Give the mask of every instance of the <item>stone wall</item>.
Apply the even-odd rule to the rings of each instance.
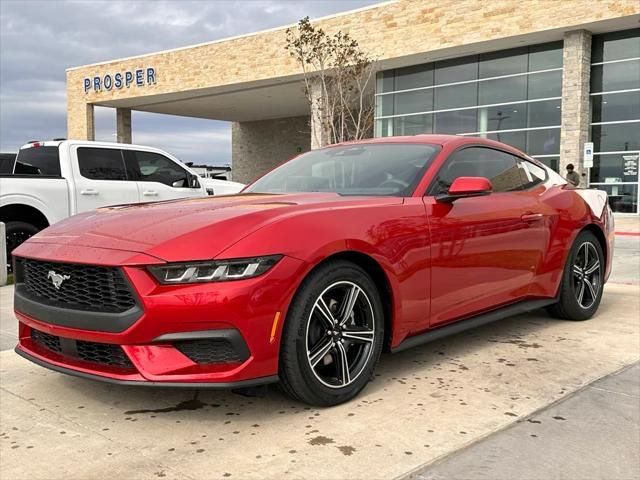
[[[381,60],[413,55],[510,37],[524,35],[586,24],[640,13],[640,3],[636,0],[426,0],[400,0],[395,2],[387,2],[351,13],[333,16],[315,23],[330,33],[340,30],[348,32],[359,41],[364,50]],[[75,68],[67,71],[68,138],[85,139],[93,134],[91,120],[85,109],[85,105],[124,99],[136,98],[136,103],[143,104],[146,97],[220,87],[239,86],[301,75],[299,65],[284,51],[285,27],[259,33],[163,52]],[[139,87],[134,83],[127,88],[84,92],[84,78],[133,71],[151,66],[155,68],[155,84]]]
[[[250,182],[284,161],[296,155],[301,151],[308,151],[311,146],[311,139],[309,123],[309,117],[292,117],[286,118],[262,121],[234,123],[232,127],[232,144],[233,180],[244,183]]]

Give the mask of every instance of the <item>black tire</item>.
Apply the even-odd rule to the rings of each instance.
[[[546,308],[553,317],[569,320],[580,321],[589,319],[595,314],[601,301],[604,284],[604,273],[605,267],[603,249],[594,234],[588,231],[582,231],[576,239],[568,256],[561,282],[559,294],[559,302]],[[586,274],[594,266],[593,254],[596,254],[599,267],[596,274]],[[587,258],[591,268],[585,268],[585,250],[588,252]]]
[[[11,252],[27,239],[37,233],[40,229],[33,225],[22,221],[8,221],[5,226],[6,234],[6,255],[8,266],[8,270],[12,272]]]
[[[305,279],[295,295],[286,318],[280,348],[279,376],[281,389],[293,399],[316,406],[327,407],[345,402],[355,397],[370,380],[381,353],[384,339],[384,315],[379,293],[370,276],[362,268],[350,262],[338,260],[321,265]],[[320,296],[324,299],[333,319],[337,319],[336,325],[326,332],[328,317],[320,315],[319,302]],[[342,311],[347,311],[349,291],[355,292],[353,315],[344,315]],[[310,350],[316,349],[321,355],[308,354],[307,345],[315,331],[318,340]],[[357,330],[365,331],[372,336],[371,340],[347,338],[350,334],[358,334]],[[315,347],[325,345],[331,349],[322,354],[323,348]],[[318,367],[312,367],[313,357],[318,360]],[[339,367],[343,364],[347,365],[347,374]],[[341,319],[349,317],[344,326],[340,325]],[[336,379],[330,378],[332,368],[336,373]],[[355,367],[351,373],[350,364]],[[330,346],[335,340],[335,347]]]

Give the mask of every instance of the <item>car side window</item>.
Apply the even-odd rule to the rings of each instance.
[[[124,161],[120,149],[95,148],[91,147],[81,147],[77,149],[77,155],[80,173],[84,178],[95,180],[113,180],[126,181],[127,178]]]
[[[519,167],[514,156],[503,151],[482,147],[468,147],[453,153],[441,168],[430,190],[430,195],[446,194],[454,180],[459,177],[484,177],[491,181],[494,192],[505,192],[522,190],[523,186]]]
[[[525,189],[527,189],[537,185],[545,181],[547,177],[545,169],[529,161],[519,158],[517,160],[520,167],[523,184]]]
[[[125,155],[129,169],[138,181],[149,182],[156,182],[164,184],[171,187],[189,187],[189,180],[187,171],[168,158],[158,153],[141,151],[125,151]]]

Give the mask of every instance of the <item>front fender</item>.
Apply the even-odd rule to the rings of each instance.
[[[392,345],[396,344],[409,334],[416,324],[423,323],[429,314],[430,279],[428,270],[430,265],[429,231],[424,208],[421,202],[405,199],[405,203],[371,207],[365,206],[319,210],[281,218],[259,229],[225,250],[215,258],[237,258],[276,254],[282,254],[305,261],[304,275],[290,280],[298,285],[316,265],[335,254],[348,251],[354,251],[371,257],[380,265],[387,277],[393,296]]]

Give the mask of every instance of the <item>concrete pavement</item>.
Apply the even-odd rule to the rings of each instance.
[[[410,476],[411,480],[510,480],[514,479],[547,480],[563,479],[598,480],[634,480],[640,478],[640,388],[640,364],[636,364],[595,382],[566,399],[546,408],[526,419],[520,419],[510,427],[447,457],[422,471]]]
[[[542,311],[519,316],[426,346],[382,358],[375,380],[357,399],[343,406],[318,410],[291,401],[272,389],[259,398],[247,398],[227,391],[183,391],[114,386],[61,375],[30,364],[10,351],[0,353],[0,430],[1,478],[84,479],[116,475],[125,478],[389,478],[402,476],[504,428],[604,376],[640,359],[639,291],[637,286],[608,284],[598,315],[588,322],[569,322],[550,319]]]
[[[618,236],[612,276],[596,318],[586,322],[567,322],[551,319],[542,311],[523,315],[396,355],[383,355],[375,380],[356,400],[331,409],[315,409],[290,401],[272,387],[255,398],[214,390],[192,391],[111,386],[61,375],[31,364],[11,352],[17,334],[11,311],[12,286],[0,288],[0,358],[0,479],[86,479],[116,476],[123,478],[315,478],[320,479],[405,477],[412,474],[424,479],[501,478],[628,478],[638,463],[633,455],[640,432],[638,421],[637,366],[591,384],[640,360],[640,260],[634,236]]]

